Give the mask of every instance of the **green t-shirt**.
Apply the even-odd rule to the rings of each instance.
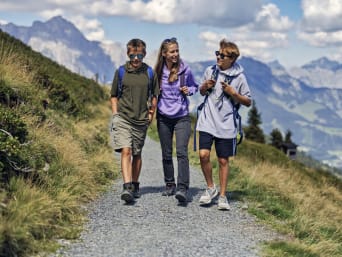
[[[147,64],[143,63],[142,66],[137,69],[129,68],[129,61],[125,65],[125,72],[122,79],[122,92],[121,96],[118,101],[118,112],[121,117],[137,125],[143,125],[148,123],[148,85],[149,81],[147,69],[148,68]],[[111,91],[111,97],[117,97],[118,93],[118,70],[116,70],[113,81]],[[152,95],[157,97],[159,94],[158,78],[154,72],[154,76],[152,86]]]

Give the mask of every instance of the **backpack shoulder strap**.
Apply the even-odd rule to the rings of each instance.
[[[148,76],[148,99],[150,99],[152,97],[153,93],[153,87],[154,73],[152,67],[148,66],[147,72]]]
[[[122,82],[125,71],[125,69],[124,65],[121,65],[118,70],[118,91],[117,98],[120,98],[122,95]]]

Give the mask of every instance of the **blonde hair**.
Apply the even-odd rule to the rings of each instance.
[[[236,44],[225,39],[222,39],[219,44],[221,49],[224,50],[227,55],[231,55],[234,59],[234,63],[236,60],[240,55],[239,49],[237,45]]]
[[[176,38],[172,38],[170,39],[166,39],[162,42],[158,52],[157,61],[154,69],[157,74],[159,82],[160,86],[161,84],[162,71],[165,60],[163,54],[166,53],[170,45],[175,44],[179,45]],[[180,65],[180,57],[177,62],[173,64],[171,68],[170,73],[168,80],[169,82],[173,82],[177,80],[178,78],[178,73]]]

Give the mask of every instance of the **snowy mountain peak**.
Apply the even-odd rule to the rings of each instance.
[[[342,68],[342,64],[341,64],[336,61],[329,60],[327,57],[323,57],[309,63],[302,66],[303,69],[314,69],[318,68],[327,70],[336,71]]]

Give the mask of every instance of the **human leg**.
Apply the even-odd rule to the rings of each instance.
[[[121,149],[121,170],[124,183],[128,183],[132,182],[132,172],[131,153],[131,148],[125,147]]]
[[[172,157],[173,145],[172,138],[173,140],[174,125],[171,120],[159,114],[157,117],[157,125],[160,141],[162,153],[162,163],[163,167],[164,181],[166,184],[164,191],[162,193],[163,196],[170,196],[175,194],[176,187],[174,173],[174,167]]]
[[[225,196],[226,194],[227,185],[229,173],[229,158],[218,158],[219,166],[219,171],[220,189],[220,196]]]
[[[121,170],[123,181],[123,190],[121,194],[121,199],[128,203],[133,201],[132,186],[132,167],[131,163],[132,149],[132,141],[131,128],[130,123],[121,117],[122,116],[117,115],[115,120],[113,120],[113,132],[113,146],[114,150],[121,153]]]
[[[191,130],[191,121],[189,116],[180,118],[175,124],[176,146],[176,150],[178,167],[177,186],[179,189],[183,189],[187,190],[189,188],[190,178],[189,166],[188,151],[188,143],[190,138]]]
[[[213,142],[213,137],[209,134],[204,132],[200,132],[199,134],[200,138],[199,143],[200,146],[199,155],[200,160],[201,168],[207,184],[207,188],[204,192],[200,198],[200,204],[210,204],[213,199],[217,196],[218,192],[214,183],[212,175],[212,166],[210,160],[210,156],[211,146]]]
[[[124,184],[123,185],[123,190],[121,194],[121,199],[129,203],[133,201],[132,179],[132,174],[131,155],[131,148],[124,147],[121,151],[121,170]]]
[[[149,128],[145,125],[133,125],[132,128],[132,138],[133,136],[132,145],[132,156],[133,154],[132,163],[132,182],[133,194],[134,198],[138,198],[141,196],[140,191],[140,184],[139,179],[141,171],[142,163],[142,159],[141,155],[144,144],[146,137],[147,128]]]
[[[139,178],[141,170],[142,165],[142,161],[141,154],[137,155],[135,155],[133,156],[132,165],[132,176],[133,194],[134,198],[140,198],[140,187]]]
[[[217,154],[219,166],[219,170],[220,190],[220,196],[218,202],[218,209],[223,210],[229,210],[230,208],[226,195],[228,179],[229,177],[229,158],[230,156],[234,156],[236,151],[235,152],[236,143],[235,139],[218,139],[216,140],[215,141],[215,147]]]

